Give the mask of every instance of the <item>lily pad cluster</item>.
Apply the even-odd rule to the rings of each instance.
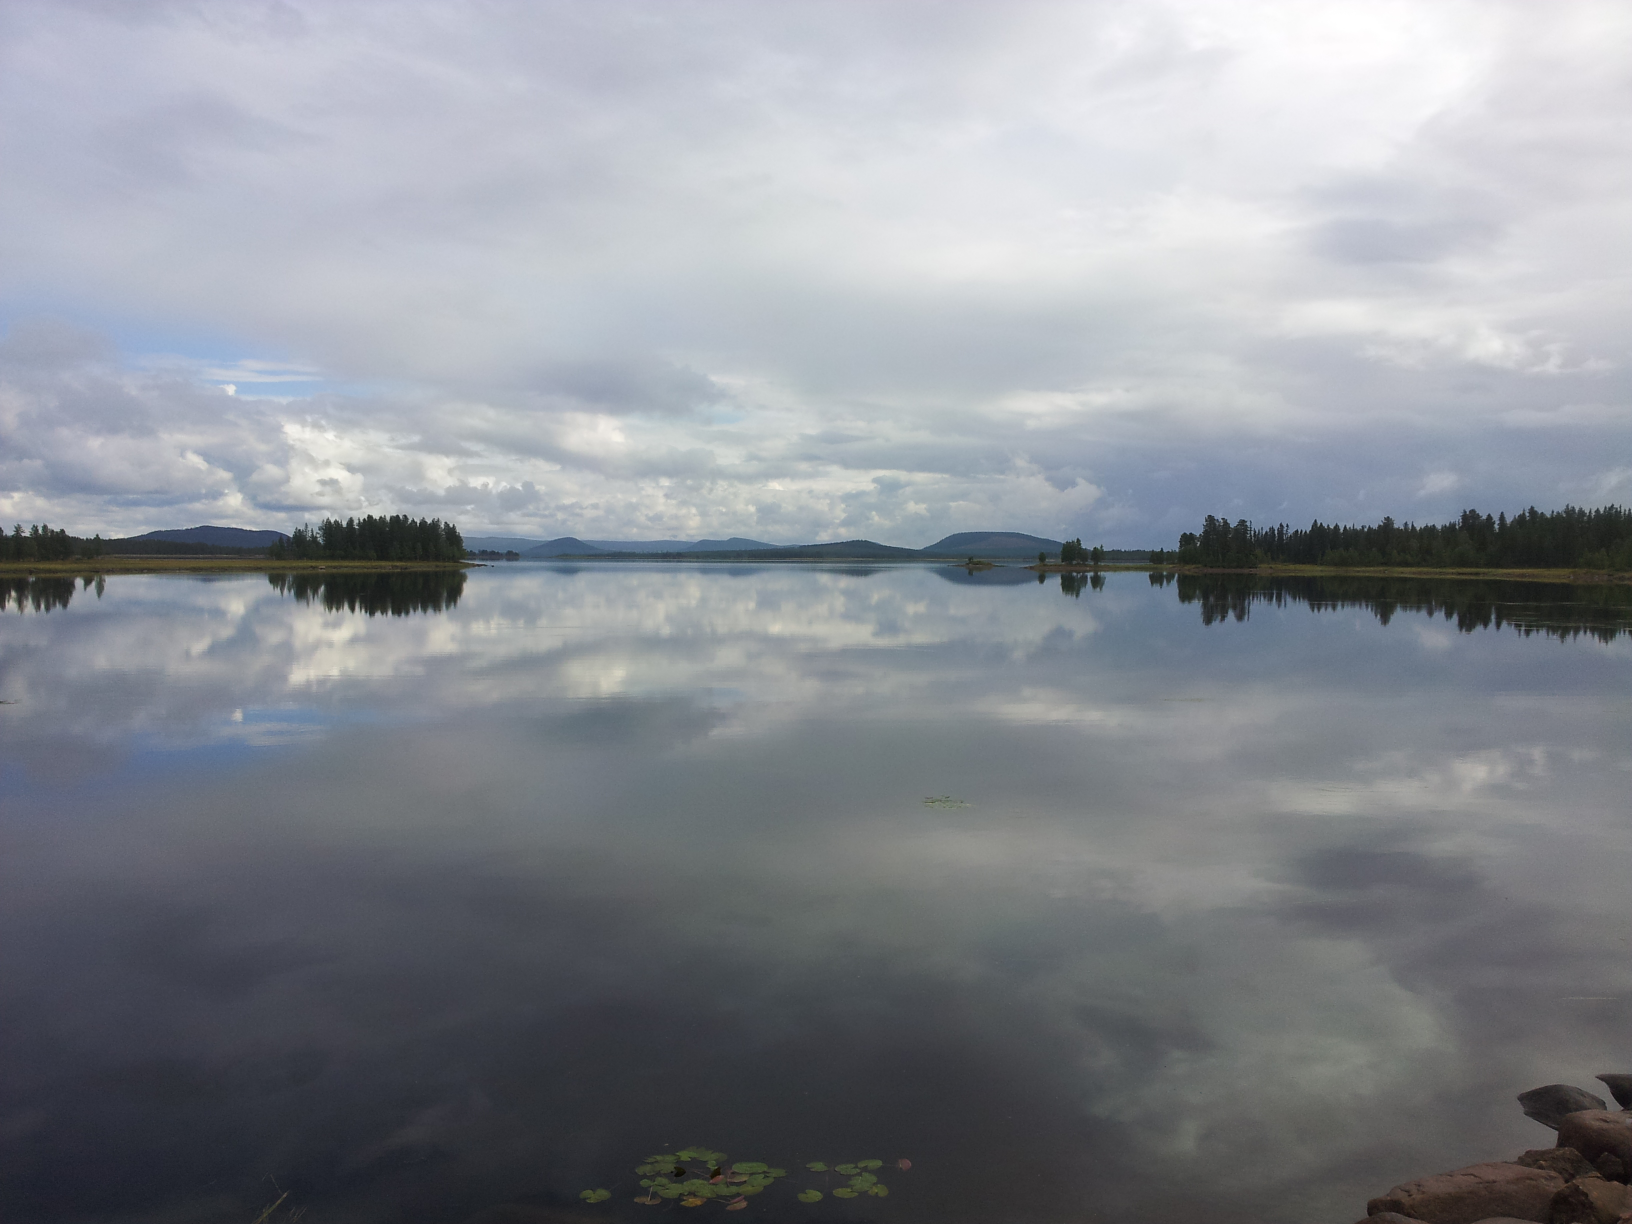
[[[653,1206],[676,1199],[683,1207],[701,1207],[713,1200],[729,1211],[744,1210],[749,1199],[788,1175],[786,1170],[755,1161],[726,1162],[726,1153],[694,1146],[674,1152],[651,1155],[636,1170],[643,1192],[634,1201]],[[851,1199],[864,1195],[886,1197],[890,1192],[874,1171],[884,1166],[882,1160],[872,1159],[831,1165],[816,1160],[805,1165],[812,1172],[827,1174],[823,1184],[834,1198]],[[611,1197],[610,1190],[583,1190],[579,1197],[587,1203],[600,1203]],[[801,1203],[812,1204],[824,1199],[824,1191],[808,1187],[796,1196]],[[911,1168],[911,1162],[902,1158],[895,1166],[903,1171]],[[833,1174],[848,1180],[836,1188],[831,1185]]]
[[[722,1201],[726,1210],[740,1210],[746,1207],[748,1198],[761,1193],[778,1179],[786,1176],[786,1170],[755,1161],[725,1163],[726,1153],[700,1148],[687,1148],[675,1153],[649,1156],[635,1171],[642,1176],[639,1183],[647,1192],[634,1201],[648,1205],[678,1199],[682,1206],[697,1208],[712,1200]]]
[[[831,1167],[821,1161],[809,1162],[806,1167],[814,1172],[832,1172],[849,1179],[847,1185],[833,1188],[830,1192],[835,1198],[850,1199],[866,1194],[877,1197],[887,1197],[889,1190],[873,1171],[882,1167],[883,1161],[875,1159],[868,1159],[849,1163],[836,1164]],[[812,1203],[819,1201],[823,1196],[821,1192],[808,1188],[797,1196],[801,1202]],[[897,1167],[910,1168],[910,1162],[900,1160]]]

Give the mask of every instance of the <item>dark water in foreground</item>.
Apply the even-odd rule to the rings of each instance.
[[[1395,1180],[1551,1143],[1511,1100],[1524,1087],[1632,1068],[1632,614],[1623,589],[1152,582],[1128,573],[1074,591],[1010,571],[620,566],[509,565],[455,582],[269,583],[266,578],[114,577],[103,588],[7,586],[0,629],[0,971],[0,1219],[21,1221],[249,1221],[280,1185],[310,1221],[459,1221],[493,1203],[615,1190],[587,1219],[669,1220],[686,1208],[635,1206],[629,1169],[648,1153],[696,1143],[771,1163],[910,1157],[887,1199],[796,1204],[803,1177],[754,1199],[741,1221],[1121,1220],[1345,1224]]]

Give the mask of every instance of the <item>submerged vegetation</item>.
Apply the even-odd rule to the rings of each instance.
[[[726,1162],[726,1153],[702,1147],[689,1147],[676,1152],[651,1155],[635,1169],[643,1193],[633,1201],[651,1207],[670,1200],[692,1209],[715,1201],[728,1211],[745,1210],[749,1200],[788,1176],[787,1170],[757,1161]],[[835,1198],[848,1199],[864,1196],[887,1197],[890,1191],[875,1172],[885,1163],[877,1158],[844,1163],[807,1162],[807,1171],[824,1174],[823,1189],[808,1187],[795,1196],[805,1204],[817,1203],[829,1193]],[[600,1203],[612,1197],[611,1190],[600,1188],[582,1191],[579,1196],[585,1203]],[[911,1162],[902,1158],[895,1166],[904,1171],[911,1168]],[[834,1174],[846,1180],[840,1186],[831,1185]]]
[[[273,544],[267,551],[272,560],[328,560],[456,562],[465,559],[464,541],[455,524],[435,519],[415,520],[406,515],[368,516],[363,518],[325,519],[316,529],[307,524],[295,530],[288,543]]]
[[[1245,519],[1234,522],[1208,515],[1200,533],[1182,533],[1177,553],[1152,553],[1151,562],[1227,568],[1251,568],[1265,564],[1343,567],[1436,568],[1574,568],[1606,570],[1632,570],[1632,509],[1612,506],[1591,510],[1570,506],[1545,514],[1532,507],[1510,518],[1467,510],[1455,521],[1439,525],[1398,524],[1389,516],[1374,526],[1337,526],[1314,521],[1308,529],[1291,529],[1285,524],[1258,530]]]

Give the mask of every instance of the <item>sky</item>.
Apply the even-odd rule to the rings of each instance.
[[[858,537],[920,547],[956,530],[1013,530],[1121,547],[1170,547],[1207,512],[1265,522],[1443,520],[1460,512],[1632,502],[1632,7],[1590,0],[968,3],[953,0],[359,3],[2,0],[0,11],[0,519],[115,535],[209,523],[284,530],[329,516],[395,512],[454,520],[466,533],[634,539],[743,536],[779,543]]]

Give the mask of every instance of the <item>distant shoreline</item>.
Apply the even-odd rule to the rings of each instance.
[[[76,576],[80,575],[203,572],[247,573],[336,571],[341,572],[383,572],[457,570],[472,568],[475,563],[463,561],[426,562],[410,561],[363,561],[311,560],[275,561],[267,558],[172,556],[139,557],[126,555],[51,561],[0,561],[0,576]]]
[[[69,576],[106,574],[447,571],[521,563],[492,560],[438,562],[302,560],[275,561],[268,558],[154,556],[104,556],[60,561],[0,561],[0,576]],[[1262,577],[1342,577],[1525,581],[1580,585],[1632,585],[1632,573],[1551,569],[1264,566],[1248,569],[1122,562],[1068,565],[1036,562],[1019,568],[1040,574],[1072,574],[1102,572],[1149,572],[1194,575],[1246,575]],[[969,569],[970,563],[949,558],[902,558],[858,556],[792,557],[745,557],[719,553],[677,554],[645,554],[584,555],[525,559],[530,563],[637,562],[675,564],[826,565],[840,564],[933,565]],[[975,568],[1010,568],[1015,558],[976,558]]]
[[[1248,575],[1264,577],[1344,577],[1436,578],[1550,582],[1577,585],[1632,585],[1632,573],[1554,568],[1477,568],[1347,567],[1301,565],[1268,565],[1252,568],[1224,568],[1189,565],[1112,563],[1085,564],[1034,563],[1024,568],[1039,573],[1084,573],[1116,571],[1135,571],[1198,575]]]

